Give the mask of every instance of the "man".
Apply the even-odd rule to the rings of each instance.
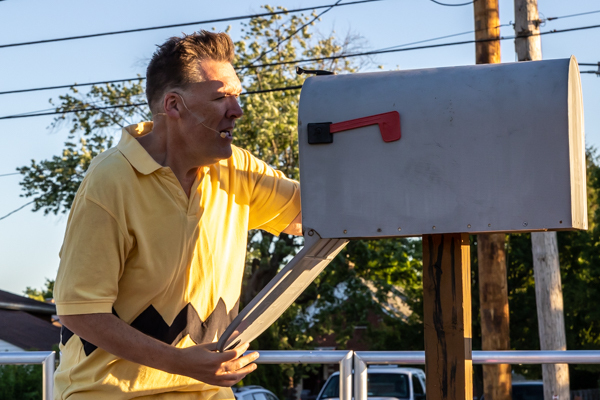
[[[146,94],[155,120],[124,128],[119,145],[99,155],[92,163],[73,203],[63,244],[55,292],[57,311],[64,326],[61,335],[61,362],[55,377],[55,399],[233,399],[230,388],[255,368],[256,352],[242,357],[249,345],[244,344],[223,353],[215,352],[215,341],[237,314],[243,273],[248,229],[264,229],[272,233],[301,234],[298,184],[232,144],[235,121],[243,113],[236,99],[241,91],[241,84],[232,66],[233,44],[227,34],[203,32],[180,38],[171,38],[156,51],[148,67]]]

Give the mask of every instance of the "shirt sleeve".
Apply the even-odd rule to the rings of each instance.
[[[289,225],[300,212],[300,187],[298,182],[288,178],[284,174],[246,152],[246,157],[248,157],[249,171],[250,203],[249,229],[262,229],[277,236]]]
[[[99,313],[112,313],[113,302],[117,299],[119,278],[122,274],[128,251],[131,246],[114,216],[97,202],[85,197],[78,197],[72,207],[64,242],[60,254],[61,259],[55,286],[55,299],[58,315],[88,314]]]

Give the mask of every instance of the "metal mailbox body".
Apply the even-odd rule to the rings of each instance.
[[[313,229],[323,238],[384,237],[463,232],[476,233],[578,229],[587,229],[586,172],[581,86],[577,60],[570,59],[387,72],[311,77],[306,80],[301,93],[298,121],[302,196],[303,225]],[[333,133],[333,142],[328,144],[308,144],[308,123],[338,123],[397,110],[400,116],[401,139],[389,142],[383,141],[377,124]]]

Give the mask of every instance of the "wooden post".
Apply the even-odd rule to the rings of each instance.
[[[477,241],[478,257],[478,268],[480,299],[480,308],[483,350],[510,350],[508,293],[507,288],[506,252],[505,248],[506,238],[505,234],[478,235]],[[491,400],[510,400],[512,387],[511,366],[507,364],[483,365],[483,384],[485,398]],[[475,30],[475,40],[494,39],[500,39],[500,26],[498,0],[479,0],[474,2]],[[501,63],[500,40],[476,43],[476,64]]]
[[[557,232],[535,232],[531,234],[537,309],[540,344],[541,350],[566,350],[566,338],[564,322],[563,301],[557,240]],[[515,12],[515,32],[517,37],[524,36],[515,40],[515,46],[519,61],[542,60],[540,31],[539,27],[540,22],[537,5],[537,0],[515,0],[514,4]],[[567,364],[546,364],[542,366],[544,386],[544,400],[570,400],[569,373]]]
[[[499,39],[500,35],[500,28],[498,0],[478,0],[473,3],[474,7],[475,27],[475,40],[495,39]],[[500,41],[498,40],[476,43],[476,64],[501,63]]]
[[[427,400],[470,400],[474,397],[472,392],[471,299],[471,284],[469,242],[469,234],[445,234],[441,235],[423,235],[423,248],[424,326],[427,386]]]
[[[542,60],[541,43],[541,37],[538,35],[540,31],[539,27],[540,23],[537,5],[537,0],[514,0],[515,18],[515,23],[514,27],[516,36],[524,36],[515,40],[515,47],[518,57],[518,61]]]
[[[566,337],[564,321],[562,288],[558,255],[556,232],[533,232],[532,237],[532,245],[538,324],[541,350],[566,350]],[[544,400],[570,400],[569,372],[567,364],[544,364],[542,367],[544,387]]]
[[[510,350],[509,321],[509,315],[505,242],[505,234],[489,234],[487,235],[478,235],[477,242],[479,282],[480,307],[483,350]],[[484,394],[486,399],[511,399],[512,386],[511,365],[507,364],[483,365],[484,383]]]

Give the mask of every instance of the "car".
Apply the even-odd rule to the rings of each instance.
[[[425,400],[425,374],[423,370],[415,368],[381,367],[372,366],[367,369],[367,376],[368,382],[367,386],[368,398],[372,400],[391,399],[414,400]],[[335,372],[328,379],[318,395],[317,400],[330,400],[339,399],[339,372]]]
[[[512,400],[544,400],[543,383],[542,381],[512,381]],[[480,400],[485,400],[483,394],[480,398]]]
[[[543,382],[541,381],[512,381],[512,400],[544,400]]]
[[[268,390],[260,386],[256,385],[251,385],[247,386],[237,387],[232,387],[233,392],[236,400],[279,400],[275,394]]]

